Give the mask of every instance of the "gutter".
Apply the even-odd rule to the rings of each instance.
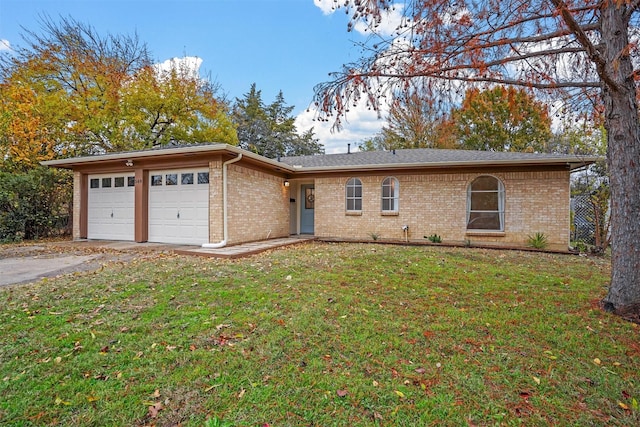
[[[330,166],[311,166],[293,165],[296,175],[331,172],[371,171],[390,170],[413,169],[433,169],[455,167],[465,168],[476,167],[522,166],[567,165],[572,171],[578,168],[582,168],[592,163],[601,159],[601,157],[590,156],[592,157],[570,159],[564,158],[524,159],[512,160],[508,159],[480,161],[473,160],[465,161],[451,161],[400,163],[372,164],[361,164]]]
[[[227,196],[228,192],[227,165],[240,161],[244,155],[242,153],[238,153],[238,157],[234,158],[223,163],[222,167],[223,171],[222,175],[223,181],[223,240],[219,242],[215,243],[206,243],[202,244],[202,248],[211,249],[216,249],[225,247],[227,243],[228,237],[228,211],[227,202],[228,198]]]

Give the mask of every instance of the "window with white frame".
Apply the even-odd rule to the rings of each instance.
[[[467,191],[467,230],[497,231],[504,231],[504,216],[505,196],[504,185],[499,179],[492,176],[479,176],[469,184]]]
[[[388,177],[383,180],[382,185],[382,212],[398,212],[399,190],[399,184],[398,180],[394,177]]]
[[[346,184],[346,211],[350,212],[362,210],[362,183],[360,179],[356,178],[350,178]]]

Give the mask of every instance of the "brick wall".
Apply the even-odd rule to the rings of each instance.
[[[376,234],[382,239],[405,239],[402,225],[409,225],[409,240],[424,240],[424,235],[439,234],[444,241],[487,243],[510,245],[525,245],[529,235],[540,231],[547,236],[550,248],[567,249],[569,240],[569,171],[529,171],[525,172],[505,172],[492,174],[503,182],[505,189],[505,225],[503,233],[468,233],[466,229],[467,187],[480,173],[393,175],[399,180],[399,210],[397,215],[382,215],[381,210],[381,182],[387,175],[351,175],[363,181],[363,207],[360,215],[351,215],[345,211],[345,185],[350,176],[315,178],[315,235],[321,237],[334,237],[372,240],[372,234]]]
[[[218,159],[209,162],[209,221],[210,225],[209,230],[209,242],[214,243],[222,241],[224,237],[223,232],[223,199],[222,160]]]
[[[235,244],[263,239],[289,236],[290,217],[289,212],[289,192],[283,183],[284,179],[264,172],[245,167],[239,164],[229,164],[227,173],[229,181],[228,192],[228,220],[229,244]],[[222,189],[220,186],[220,198],[211,190],[211,198],[217,198],[216,205],[211,207],[211,212],[222,211],[221,196]]]

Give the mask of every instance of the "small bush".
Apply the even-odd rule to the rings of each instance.
[[[442,239],[440,235],[433,233],[435,234],[433,234],[429,236],[424,236],[424,238],[428,239],[430,242],[435,243],[441,243],[442,241]]]
[[[547,247],[548,243],[548,242],[547,238],[545,234],[540,232],[537,232],[533,235],[529,235],[527,240],[528,246],[538,249],[543,249]]]

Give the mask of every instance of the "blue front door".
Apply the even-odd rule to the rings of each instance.
[[[314,185],[301,185],[301,191],[300,230],[300,234],[314,234],[314,216],[315,194]]]

